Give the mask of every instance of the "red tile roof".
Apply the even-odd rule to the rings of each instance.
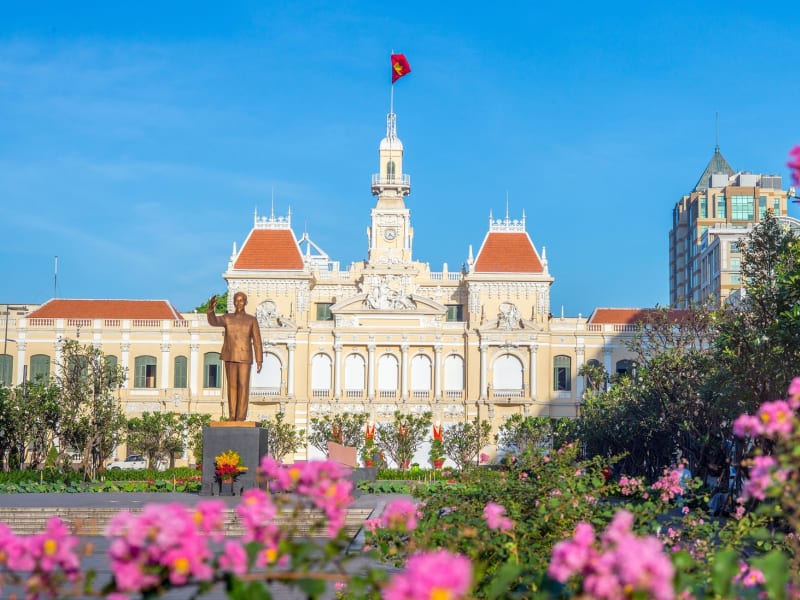
[[[40,307],[27,315],[27,318],[67,318],[86,319],[91,318],[114,319],[141,319],[184,320],[181,315],[170,302],[163,300],[104,300],[82,299],[51,299]]]
[[[304,266],[300,249],[291,230],[287,229],[253,229],[241,249],[234,265],[234,269],[259,270],[302,270]]]
[[[646,322],[652,317],[656,315],[662,309],[650,308],[596,308],[588,321],[589,323],[602,324],[636,324],[642,322]],[[677,322],[684,320],[689,317],[689,311],[678,309],[668,311],[669,317]]]
[[[490,232],[485,239],[477,257],[474,267],[474,272],[497,273],[501,272],[518,273],[543,273],[543,267],[538,255],[527,233]]]

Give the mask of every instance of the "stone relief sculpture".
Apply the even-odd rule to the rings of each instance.
[[[380,310],[412,310],[416,308],[415,302],[408,296],[404,295],[399,291],[390,287],[386,279],[383,279],[372,287],[367,296],[364,303],[365,308]]]
[[[504,302],[499,305],[498,322],[498,328],[510,330],[513,329],[517,329],[521,327],[521,316],[519,310],[514,303]]]
[[[278,313],[276,302],[269,300],[265,300],[257,307],[255,315],[260,327],[267,328],[272,328],[291,327],[293,324],[289,320]]]

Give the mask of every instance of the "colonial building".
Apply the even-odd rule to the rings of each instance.
[[[675,308],[683,308],[710,298],[719,307],[732,293],[741,289],[741,278],[739,242],[770,209],[776,216],[786,218],[788,192],[782,189],[782,178],[778,175],[763,175],[734,171],[717,148],[693,190],[678,201],[673,210],[673,222],[669,237],[670,269],[670,305]]]
[[[489,217],[487,232],[474,256],[471,247],[463,270],[431,270],[428,263],[414,260],[411,214],[404,201],[411,190],[410,176],[403,171],[404,147],[397,135],[395,114],[388,114],[386,133],[378,148],[378,173],[372,176],[371,190],[376,199],[368,220],[366,259],[343,269],[305,234],[298,239],[289,217],[255,216],[252,228],[239,249],[236,244],[223,274],[230,296],[241,290],[248,295],[247,311],[258,317],[264,349],[263,371],[252,374],[249,418],[255,420],[284,410],[289,421],[307,430],[313,416],[336,412],[366,413],[371,421],[388,421],[396,410],[411,413],[433,412],[435,421],[447,424],[479,416],[497,427],[512,413],[566,417],[576,416],[585,386],[579,368],[590,361],[602,364],[609,373],[630,370],[630,356],[624,345],[643,313],[638,309],[596,309],[590,318],[553,316],[550,309],[550,288],[554,281],[545,251],[527,233],[524,212],[519,219]],[[127,369],[128,377],[119,395],[126,412],[133,415],[146,411],[166,410],[224,415],[226,407],[219,354],[223,330],[208,325],[204,314],[177,312],[167,300],[53,300],[6,316],[6,347],[0,368],[8,384],[56,372],[62,341],[72,338],[97,346]]]

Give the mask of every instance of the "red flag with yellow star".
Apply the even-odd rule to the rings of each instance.
[[[391,54],[392,72],[392,83],[398,80],[398,79],[411,72],[410,66],[404,54]]]

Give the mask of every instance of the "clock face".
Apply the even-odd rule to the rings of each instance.
[[[394,228],[388,228],[384,230],[383,235],[386,240],[390,241],[396,238],[397,232]]]

